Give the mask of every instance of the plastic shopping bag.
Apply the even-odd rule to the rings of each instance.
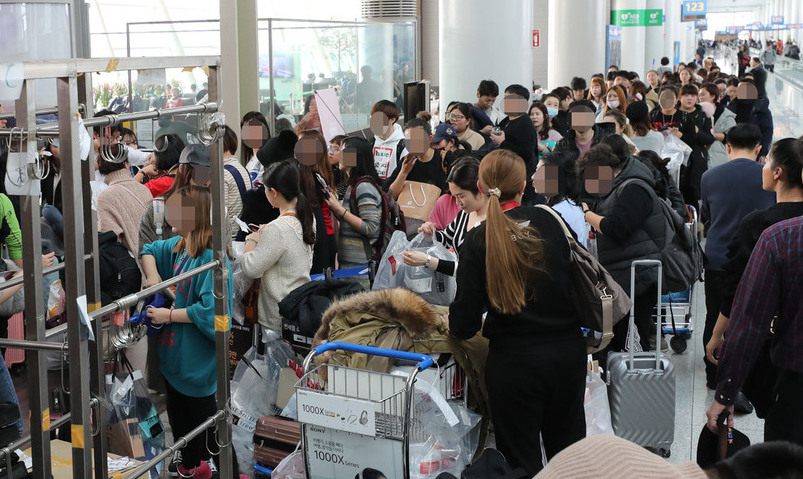
[[[298,450],[285,457],[272,472],[271,479],[307,479],[303,453],[302,451]]]
[[[254,453],[253,436],[257,422],[261,416],[280,414],[281,410],[275,405],[281,369],[287,365],[288,361],[295,358],[292,350],[274,331],[268,331],[264,334],[267,339],[265,346],[265,355],[258,355],[255,347],[248,350],[236,367],[231,385],[231,406],[233,418],[232,440],[241,472],[253,477]]]
[[[417,293],[429,303],[435,305],[449,305],[453,300],[456,293],[456,278],[433,271],[423,266],[408,266],[403,262],[402,255],[404,251],[419,251],[441,260],[457,261],[457,255],[431,237],[420,233],[409,242],[401,232],[395,232],[378,268],[373,288],[375,290],[393,287],[401,287]]]
[[[232,302],[233,306],[232,311],[232,318],[240,325],[244,324],[245,313],[244,308],[244,302],[246,294],[255,280],[251,278],[246,277],[242,270],[239,260],[232,262],[232,287],[233,293]],[[238,255],[237,258],[239,258],[243,255]]]
[[[588,371],[586,382],[584,405],[586,422],[587,436],[606,434],[613,435],[611,416],[606,384],[601,378],[599,372]]]
[[[670,134],[665,136],[663,149],[660,153],[662,158],[670,158],[666,168],[677,185],[679,182],[680,167],[687,164],[692,151],[691,147],[676,137]]]

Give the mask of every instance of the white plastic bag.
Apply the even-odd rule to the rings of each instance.
[[[246,277],[242,270],[239,259],[232,262],[232,288],[233,292],[232,301],[233,306],[232,311],[232,317],[237,323],[242,325],[244,322],[244,313],[243,298],[253,283],[254,279]],[[237,255],[237,248],[232,248],[237,258],[242,258],[241,254]]]
[[[669,162],[667,168],[675,183],[679,185],[679,175],[680,167],[687,164],[692,151],[691,147],[673,135],[669,134],[664,136],[664,146],[660,153],[662,158],[669,158]]]
[[[584,402],[584,406],[586,422],[587,436],[598,435],[613,435],[611,416],[606,384],[601,378],[599,372],[589,372],[587,376]]]
[[[450,305],[456,293],[456,281],[455,277],[432,271],[424,266],[409,266],[404,263],[402,256],[404,251],[420,251],[440,260],[457,261],[457,256],[443,245],[435,241],[429,236],[420,233],[408,242],[402,232],[395,232],[378,268],[373,289],[376,290],[391,287],[401,287],[417,293],[429,303],[435,305]]]
[[[275,405],[281,368],[286,367],[289,360],[295,357],[291,348],[273,331],[266,332],[265,356],[258,355],[255,347],[248,350],[235,369],[231,385],[231,406],[233,418],[232,443],[236,452],[240,471],[253,477],[253,436],[258,419],[263,416],[280,414],[281,410]]]
[[[286,457],[278,464],[271,475],[271,479],[307,479],[307,477],[304,462],[303,451],[297,450]]]

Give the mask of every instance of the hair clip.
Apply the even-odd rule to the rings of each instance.
[[[488,195],[491,196],[495,196],[498,198],[502,197],[501,196],[501,192],[499,188],[492,188],[488,189]]]

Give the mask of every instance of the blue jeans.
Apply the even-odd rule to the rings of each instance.
[[[13,383],[5,360],[0,353],[0,402],[5,403],[11,403],[16,404],[19,408],[19,403]],[[23,426],[20,412],[20,418],[16,424],[21,436],[23,433]]]
[[[41,215],[51,227],[59,239],[63,241],[63,226],[64,222],[62,213],[54,206],[47,204],[42,207]]]

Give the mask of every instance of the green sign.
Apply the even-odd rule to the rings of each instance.
[[[611,24],[616,26],[627,27],[646,26],[644,27],[655,26],[659,26],[663,25],[663,13],[662,9],[631,9],[627,10],[611,10]]]

